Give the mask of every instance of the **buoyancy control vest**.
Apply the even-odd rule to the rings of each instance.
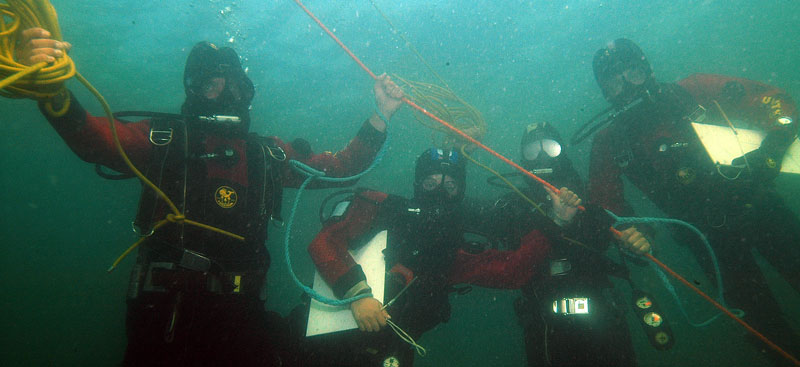
[[[661,84],[659,92],[654,95],[654,100],[640,104],[618,117],[608,128],[611,136],[612,154],[615,163],[635,185],[648,194],[657,205],[671,215],[686,211],[687,197],[694,197],[710,189],[716,170],[692,128],[691,123],[703,109],[686,90],[676,84]]]
[[[408,268],[418,275],[431,276],[446,273],[452,265],[456,252],[462,244],[462,225],[460,219],[455,211],[438,206],[426,208],[401,197],[390,195],[381,204],[376,222],[378,226],[388,229],[386,257],[387,268],[399,263]]]
[[[143,234],[152,237],[144,244],[150,249],[149,261],[163,261],[179,263],[188,252],[209,259],[213,271],[266,272],[270,261],[265,245],[269,220],[279,216],[282,192],[281,172],[287,155],[272,139],[260,137],[255,134],[231,135],[212,133],[185,118],[153,118],[150,122],[151,158],[144,174],[165,192],[187,218],[245,237],[243,241],[194,226],[179,223],[162,227],[152,234],[152,225],[168,213],[167,205],[150,189],[144,185],[134,226]]]
[[[401,197],[390,195],[380,205],[376,222],[378,227],[387,229],[387,246],[385,253],[387,272],[398,263],[414,272],[416,279],[392,307],[391,313],[396,321],[402,322],[406,331],[414,335],[418,335],[449,319],[450,313],[449,294],[455,290],[449,283],[448,274],[453,265],[458,250],[463,246],[463,227],[457,210],[440,207],[426,207]],[[387,287],[394,287],[394,290],[387,289],[387,294],[391,297],[402,288],[404,282],[398,282],[394,279],[387,279]]]

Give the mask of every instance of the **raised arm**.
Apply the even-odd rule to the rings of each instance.
[[[373,88],[376,100],[377,110],[362,126],[358,133],[345,148],[335,153],[327,152],[314,155],[309,144],[303,140],[297,139],[293,144],[282,144],[289,158],[298,160],[326,173],[330,177],[346,177],[354,175],[363,171],[371,164],[384,141],[386,137],[385,133],[386,127],[385,121],[379,116],[378,110],[388,121],[402,105],[403,91],[387,76],[383,74],[376,80]],[[286,179],[284,185],[288,187],[298,187],[307,177],[297,173],[290,167],[286,167],[285,175]],[[354,184],[357,180],[341,183],[335,183],[316,180],[308,187],[313,188],[348,186]]]
[[[115,146],[107,119],[92,116],[86,111],[68,90],[63,89],[61,93],[47,100],[39,101],[40,110],[61,137],[80,158],[88,162],[101,164],[122,172],[127,172],[127,168],[123,162]],[[41,28],[31,28],[21,32],[20,46],[15,57],[21,64],[30,65],[40,62],[53,62],[71,49],[71,43],[54,40],[49,32]],[[149,157],[150,147],[147,136],[149,124],[145,121],[128,125],[116,122],[115,126],[124,149],[135,165],[142,164]],[[53,111],[64,111],[61,115]]]

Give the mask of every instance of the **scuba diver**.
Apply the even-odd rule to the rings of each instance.
[[[516,250],[476,249],[466,244],[462,206],[466,181],[465,161],[458,153],[444,149],[428,149],[416,161],[413,199],[408,199],[375,191],[359,190],[345,202],[347,206],[340,215],[330,217],[321,231],[308,247],[312,259],[322,277],[340,299],[366,294],[371,296],[352,302],[349,307],[359,329],[306,338],[305,366],[412,366],[414,357],[414,349],[386,326],[388,321],[394,322],[415,340],[440,323],[447,322],[450,316],[449,294],[457,290],[456,284],[469,284],[493,288],[517,289],[537,273],[538,265],[549,250],[551,244],[538,230],[532,230],[522,236]],[[387,307],[374,297],[361,265],[354,261],[348,250],[357,248],[383,231],[387,231],[384,255],[386,271],[385,296]],[[576,211],[580,200],[566,189],[560,194],[553,194],[562,217],[568,220]]]
[[[278,314],[265,310],[266,276],[271,261],[266,246],[268,223],[279,216],[283,187],[298,187],[306,177],[290,169],[289,160],[296,159],[336,177],[349,176],[365,170],[385,140],[386,121],[402,106],[403,91],[384,75],[375,80],[374,90],[378,111],[365,122],[356,136],[338,153],[313,154],[308,142],[298,139],[289,145],[276,137],[263,137],[249,132],[251,103],[255,87],[244,71],[235,50],[203,42],[195,45],[188,56],[183,78],[186,96],[179,115],[148,113],[133,114],[150,118],[134,122],[114,121],[119,137],[131,160],[173,200],[186,217],[244,237],[244,241],[181,222],[154,228],[154,223],[169,213],[167,205],[148,188],[144,188],[134,224],[145,240],[141,245],[130,279],[126,322],[128,342],[123,366],[284,366],[293,364],[292,347],[286,344],[288,325]],[[39,103],[42,113],[73,151],[83,160],[104,165],[122,173],[130,172],[115,148],[107,119],[90,115],[66,88],[59,96]],[[22,63],[50,62],[70,48],[69,43],[52,40],[45,29],[33,28],[24,31],[18,58]],[[350,185],[354,183],[330,184],[317,180],[314,187]]]
[[[790,96],[780,89],[755,81],[720,75],[694,74],[674,84],[657,82],[648,59],[637,45],[628,39],[618,39],[597,51],[593,61],[594,75],[603,95],[614,111],[608,125],[595,136],[591,152],[589,196],[590,201],[623,216],[633,215],[633,211],[623,193],[623,175],[669,216],[691,223],[706,235],[717,257],[726,301],[729,306],[745,311],[744,321],[795,356],[800,352],[800,338],[787,321],[756,262],[753,250],[763,255],[795,290],[800,290],[800,222],[775,190],[773,181],[780,171],[785,152],[796,137],[798,128],[796,107]],[[692,121],[727,121],[744,119],[767,134],[758,148],[733,160],[729,166],[715,165],[692,127]],[[675,230],[676,240],[691,246],[710,279],[716,278],[707,253],[696,236],[684,230]],[[788,362],[776,353],[768,353],[778,363]],[[753,338],[761,351],[771,350]]]
[[[612,291],[613,285],[609,276],[629,279],[627,267],[614,263],[603,254],[614,237],[608,229],[614,222],[600,207],[588,205],[585,212],[579,213],[571,221],[561,217],[555,209],[547,187],[525,176],[525,186],[518,188],[525,198],[514,192],[502,196],[486,209],[481,217],[490,219],[477,224],[505,248],[512,248],[527,231],[536,227],[550,239],[552,247],[539,274],[523,286],[521,297],[515,301],[514,307],[523,330],[528,366],[635,366],[636,361],[623,306]],[[584,188],[583,182],[567,156],[560,134],[549,122],[539,122],[528,125],[521,140],[521,166],[556,187],[569,187],[581,196]],[[622,231],[621,240],[624,248],[634,254],[646,253],[650,248],[650,242],[634,228],[630,227]],[[488,182],[494,184],[494,176]]]

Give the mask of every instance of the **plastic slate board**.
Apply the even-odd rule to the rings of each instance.
[[[730,127],[693,122],[692,125],[694,129],[709,155],[714,162],[721,165],[730,166],[732,161],[746,153],[758,148],[765,136],[764,132],[748,129],[737,128],[735,133]],[[800,174],[800,140],[796,139],[787,151],[782,163],[781,172],[796,174]]]
[[[385,263],[383,251],[386,247],[387,231],[384,230],[376,235],[371,241],[359,248],[350,252],[356,263],[360,264],[366,276],[367,282],[372,289],[373,297],[384,303]],[[312,299],[309,314],[306,336],[317,335],[358,328],[350,310],[349,305],[339,306],[331,306]],[[314,279],[313,290],[326,297],[336,299],[331,289],[317,271]]]

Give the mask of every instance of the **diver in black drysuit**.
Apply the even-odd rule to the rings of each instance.
[[[502,245],[514,243],[531,228],[540,228],[554,244],[547,260],[550,264],[540,267],[544,273],[536,276],[522,288],[522,294],[515,302],[514,306],[525,335],[525,349],[529,366],[581,366],[592,365],[615,366],[632,366],[637,364],[623,308],[613,293],[610,275],[628,278],[627,269],[608,260],[603,253],[612,237],[609,231],[587,231],[586,228],[608,228],[613,222],[598,226],[596,221],[609,221],[608,217],[595,207],[587,206],[587,212],[577,216],[573,222],[560,227],[554,219],[548,194],[541,184],[526,178],[527,185],[519,190],[541,207],[548,217],[544,216],[529,203],[513,192],[504,195],[476,218],[491,218],[479,224]],[[530,124],[522,140],[522,165],[556,187],[568,187],[581,197],[584,191],[584,184],[563,151],[559,134],[549,123]],[[554,311],[554,301],[577,300],[588,297],[588,314]]]

